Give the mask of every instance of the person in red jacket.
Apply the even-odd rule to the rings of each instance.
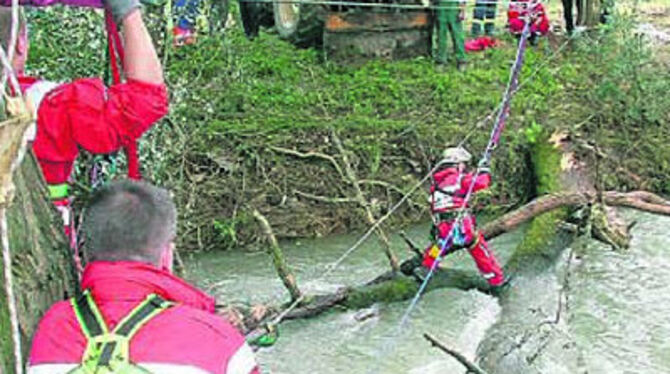
[[[543,5],[540,0],[512,0],[509,4],[507,15],[509,28],[511,33],[517,36],[521,35],[525,24],[525,20],[530,16],[530,33],[529,40],[534,46],[540,36],[547,36],[550,26],[549,20]]]
[[[125,52],[124,68],[126,75],[126,81],[106,88],[101,79],[92,78],[76,80],[70,83],[55,83],[23,75],[29,48],[25,20],[20,17],[19,34],[12,63],[14,70],[18,75],[21,88],[36,119],[32,146],[49,188],[52,200],[63,216],[67,234],[70,229],[70,214],[68,192],[68,181],[80,149],[96,154],[109,154],[132,144],[156,122],[166,114],[168,109],[168,97],[161,66],[152,42],[143,21],[138,2],[134,0],[107,0],[106,5],[112,12],[118,25],[122,27],[122,36]],[[9,47],[11,20],[11,8],[0,7],[0,41],[5,48]]]
[[[425,249],[422,265],[429,269],[433,267],[443,247],[447,248],[445,254],[463,248],[467,248],[481,274],[491,286],[501,286],[504,281],[504,275],[502,269],[481,233],[476,230],[476,219],[469,211],[465,198],[472,183],[472,193],[488,188],[491,180],[489,168],[483,164],[478,175],[466,171],[466,163],[471,160],[471,155],[462,147],[446,149],[443,155],[443,159],[433,175],[433,183],[430,190],[430,201],[433,224],[431,231],[432,244]],[[466,209],[461,222],[457,223],[457,218],[461,209]],[[448,238],[451,244],[444,245]]]
[[[176,224],[176,209],[167,191],[139,181],[125,180],[108,184],[94,194],[86,211],[83,230],[86,239],[84,248],[90,261],[84,272],[81,284],[82,294],[68,301],[58,302],[49,309],[41,320],[33,337],[28,366],[28,374],[103,373],[204,374],[259,374],[253,352],[241,334],[229,323],[215,313],[215,300],[203,292],[171,274]]]

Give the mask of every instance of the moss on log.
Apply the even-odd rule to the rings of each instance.
[[[567,216],[567,208],[558,208],[534,218],[527,230],[522,241],[516,248],[513,255],[506,265],[505,270],[509,277],[523,269],[527,269],[530,261],[535,262],[549,260],[553,260],[557,254],[554,247],[546,245],[556,234],[559,222]],[[536,195],[543,195],[563,191],[566,187],[561,179],[562,154],[557,145],[550,142],[546,135],[533,145],[531,158],[536,182]],[[541,267],[541,264],[536,264],[536,267]]]

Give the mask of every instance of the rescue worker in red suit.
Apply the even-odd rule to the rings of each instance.
[[[107,184],[95,193],[86,210],[82,231],[86,238],[85,249],[90,261],[85,269],[81,283],[82,294],[68,301],[58,302],[49,309],[41,320],[33,337],[27,374],[141,373],[166,374],[259,374],[253,352],[241,334],[226,320],[215,314],[215,299],[171,274],[176,226],[176,209],[167,191],[139,181],[125,180]]]
[[[431,236],[434,241],[425,251],[422,265],[429,269],[434,266],[446,239],[450,239],[451,246],[447,245],[446,253],[463,248],[467,248],[479,271],[492,287],[502,286],[504,278],[502,269],[488,245],[482,234],[477,231],[475,218],[468,210],[465,199],[472,182],[474,184],[472,193],[488,188],[491,180],[489,169],[487,165],[481,165],[479,175],[475,176],[475,173],[466,171],[466,163],[471,160],[471,155],[462,147],[445,149],[440,167],[433,175],[433,184],[430,191],[431,212],[434,224],[431,231]],[[461,223],[457,225],[457,217],[464,205],[466,210]]]
[[[49,188],[52,201],[61,212],[68,237],[71,229],[68,189],[68,181],[80,149],[96,154],[106,154],[113,153],[134,142],[168,111],[168,98],[161,67],[151,40],[143,22],[137,2],[132,0],[109,0],[107,6],[112,10],[118,24],[121,28],[126,55],[124,66],[126,81],[108,88],[97,78],[79,79],[69,83],[61,84],[24,76],[25,61],[28,55],[28,41],[25,20],[21,17],[18,40],[12,64],[17,75],[26,100],[36,119],[36,126],[31,137],[33,149]],[[9,44],[11,23],[11,8],[0,7],[0,40],[6,48]]]
[[[540,0],[512,0],[509,4],[507,15],[510,32],[518,37],[522,32],[525,24],[525,20],[530,16],[530,33],[529,40],[532,45],[536,45],[539,37],[548,35],[550,25],[549,20],[543,5]]]

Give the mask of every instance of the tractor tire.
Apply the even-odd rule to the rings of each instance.
[[[323,37],[325,17],[327,12],[325,7],[320,5],[309,5],[281,2],[273,2],[274,25],[280,37],[299,47],[307,48],[314,47],[320,48],[323,44]]]
[[[261,26],[266,27],[270,27],[274,25],[274,22],[272,14],[272,5],[258,1],[251,1],[239,0],[239,6],[241,19],[245,35],[250,39],[254,39],[258,34]]]

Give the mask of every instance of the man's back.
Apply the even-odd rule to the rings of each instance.
[[[136,332],[130,343],[130,361],[153,373],[184,373],[247,374],[257,372],[253,353],[244,340],[243,336],[222,318],[214,314],[214,300],[181,280],[151,265],[135,262],[95,262],[87,267],[82,282],[82,288],[90,291],[96,305],[99,309],[108,328],[112,330],[130,313],[152,293],[176,304],[152,318]],[[35,374],[48,373],[52,374],[67,373],[79,365],[86,349],[87,340],[70,302],[64,301],[53,306],[43,318],[34,337],[31,353],[29,373]]]

